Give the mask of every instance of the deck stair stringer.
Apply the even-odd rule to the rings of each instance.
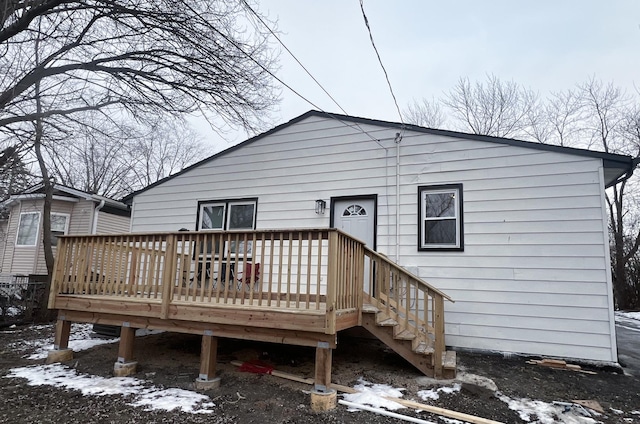
[[[456,370],[456,356],[454,351],[446,351],[443,356],[442,363],[442,375],[436,375],[434,363],[434,349],[432,340],[426,335],[411,327],[403,328],[398,321],[388,316],[385,312],[370,304],[365,304],[362,310],[362,326],[374,336],[415,367],[426,376],[448,379],[455,378]]]

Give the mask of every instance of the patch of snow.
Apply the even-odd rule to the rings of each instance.
[[[78,390],[85,396],[119,395],[133,398],[129,405],[137,407],[143,407],[147,410],[164,410],[169,411],[177,409],[189,413],[208,414],[213,412],[214,404],[209,397],[195,392],[175,388],[165,389],[154,386],[147,386],[143,380],[129,377],[117,377],[107,378],[78,373],[73,369],[68,368],[60,364],[53,364],[16,368],[12,369],[4,378],[25,378],[31,386],[45,385],[68,389]]]
[[[529,399],[513,399],[498,392],[496,397],[507,404],[511,410],[516,411],[521,419],[526,422],[530,422],[536,424],[552,424],[556,423],[575,424],[594,424],[598,422],[592,418],[587,417],[574,413],[573,409],[568,410],[562,405],[556,405],[541,401]]]
[[[635,410],[633,411],[629,412],[633,415],[640,415],[640,410]]]
[[[620,415],[624,414],[624,411],[610,407],[609,409],[616,414]]]
[[[6,315],[12,317],[14,317],[20,315],[22,312],[22,310],[16,307],[8,307],[6,310]]]
[[[616,318],[625,318],[635,320],[640,320],[640,312],[632,312],[620,311],[616,311],[615,314]]]
[[[440,398],[440,393],[449,394],[461,391],[461,384],[456,383],[451,387],[442,387],[426,390],[421,390],[416,393],[422,400],[436,400]]]
[[[99,345],[114,343],[119,341],[119,338],[108,339],[98,338],[92,338],[92,324],[72,324],[71,329],[68,347],[74,351],[78,351],[87,350]],[[53,344],[54,340],[52,336],[48,338],[36,340],[30,343],[32,348],[36,349],[35,353],[27,356],[27,359],[33,360],[46,359],[48,352],[54,348]]]
[[[359,377],[359,384],[355,385],[354,388],[359,393],[347,394],[342,394],[345,401],[363,405],[367,405],[378,408],[384,408],[388,410],[395,410],[404,408],[404,406],[396,402],[383,398],[385,397],[396,398],[400,398],[403,396],[402,391],[406,389],[400,388],[394,388],[388,385],[382,384],[373,384]],[[348,408],[350,412],[358,411],[358,409]]]

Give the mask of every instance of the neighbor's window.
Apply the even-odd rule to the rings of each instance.
[[[16,241],[16,245],[21,246],[35,246],[37,242],[38,231],[39,227],[40,216],[40,212],[27,212],[20,214],[20,218]]]
[[[451,185],[429,186],[422,186],[418,188],[419,202],[419,223],[420,229],[418,250],[463,250],[462,189],[462,184],[453,184]]]
[[[51,243],[53,247],[57,247],[58,237],[59,236],[67,234],[68,228],[69,218],[69,214],[65,214],[51,213]]]

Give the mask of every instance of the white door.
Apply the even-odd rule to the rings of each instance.
[[[375,229],[375,204],[374,199],[342,199],[334,202],[333,206],[334,222],[334,227],[342,230],[365,243],[370,249],[374,249]],[[364,286],[365,292],[369,292],[369,266],[365,261],[364,276]]]
[[[375,204],[373,199],[355,199],[351,200],[338,200],[334,202],[334,220],[335,228],[340,229],[366,243],[367,247],[374,250],[374,242]]]

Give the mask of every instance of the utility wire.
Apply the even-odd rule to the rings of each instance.
[[[267,29],[311,78],[337,106],[345,115],[349,115],[345,110],[310,72],[284,43],[261,17],[247,2],[246,0],[242,0],[242,2],[245,6]],[[354,128],[366,135],[374,141],[381,147],[386,150],[386,149],[380,142],[380,140],[374,137],[366,131],[357,123],[352,124],[346,122],[327,112],[306,98],[268,70],[261,64],[251,57],[249,58],[252,60],[266,72],[303,100],[315,108],[333,119],[338,121],[351,128]]]
[[[310,72],[292,52],[262,18],[262,17],[253,10],[246,0],[242,0],[246,8],[247,7],[274,37],[284,48],[290,55],[302,68],[324,92],[338,107],[345,115],[349,115],[341,105],[340,105],[322,85]]]
[[[381,67],[384,73],[386,80],[388,86],[399,116],[401,122],[404,126],[404,123],[400,109],[395,95],[387,72],[374,41],[368,19],[365,12],[364,7],[363,0],[360,0],[361,9],[365,24],[367,28],[372,46],[375,52]]]

